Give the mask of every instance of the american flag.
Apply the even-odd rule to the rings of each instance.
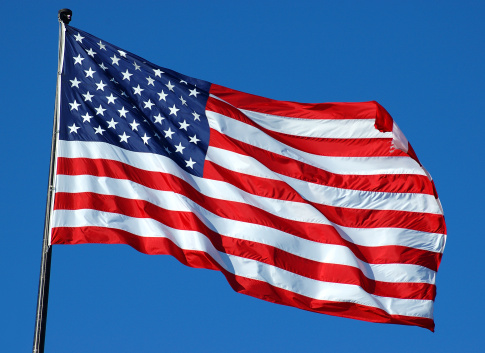
[[[50,228],[50,244],[110,243],[127,244],[146,254],[169,254],[188,266],[220,270],[235,291],[269,301],[321,313],[375,322],[415,325],[434,330],[433,308],[436,292],[435,279],[446,239],[446,229],[442,209],[431,177],[422,166],[404,135],[387,112],[377,102],[308,104],[279,101],[244,93],[183,75],[162,67],[80,30],[65,25],[60,78],[54,200]]]

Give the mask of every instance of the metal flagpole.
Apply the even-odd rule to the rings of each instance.
[[[57,124],[59,109],[59,95],[64,45],[65,24],[69,23],[72,15],[72,11],[68,9],[60,9],[58,15],[60,25],[59,38],[59,52],[56,93],[56,98],[53,127],[48,188],[45,220],[40,272],[36,315],[33,348],[33,353],[43,353],[44,349],[46,325],[49,287],[52,250],[49,241],[50,218],[52,207],[52,197],[54,190],[54,181],[55,153],[56,149],[58,128]]]

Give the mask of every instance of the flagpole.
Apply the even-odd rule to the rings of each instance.
[[[38,293],[33,346],[33,353],[43,353],[44,349],[46,326],[49,288],[52,250],[49,241],[50,218],[51,214],[54,189],[54,182],[55,154],[57,143],[58,126],[57,125],[59,109],[60,78],[61,76],[64,45],[65,24],[69,23],[72,15],[72,11],[68,9],[60,9],[58,15],[60,28],[59,35],[59,53],[56,92],[56,98],[53,127],[48,188],[44,229]]]

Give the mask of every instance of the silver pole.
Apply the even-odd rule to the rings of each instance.
[[[46,209],[42,250],[38,294],[33,347],[33,353],[43,353],[44,349],[46,325],[49,287],[52,249],[49,243],[50,220],[53,203],[55,167],[58,127],[60,87],[64,47],[65,27],[64,23],[69,23],[72,13],[69,9],[61,9],[58,14],[60,26],[59,27],[59,51],[55,107],[52,138],[49,175]]]

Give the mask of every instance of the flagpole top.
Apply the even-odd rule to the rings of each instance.
[[[59,21],[65,24],[69,24],[70,20],[71,22],[72,15],[72,11],[69,9],[65,8],[58,11],[58,15]]]

